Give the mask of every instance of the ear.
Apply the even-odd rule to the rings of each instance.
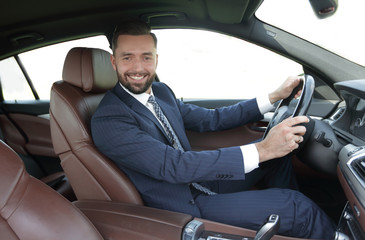
[[[114,55],[111,55],[110,57],[111,63],[113,67],[113,68],[116,72],[116,61]]]
[[[156,54],[156,67],[154,68],[157,68],[158,62],[158,54]]]

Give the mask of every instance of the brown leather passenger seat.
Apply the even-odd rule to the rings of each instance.
[[[51,239],[55,240],[60,239],[73,239],[77,240],[81,239],[96,240],[103,239],[97,230],[83,214],[67,200],[39,180],[32,177],[26,172],[23,162],[13,150],[0,140],[0,239],[8,240],[19,239]]]

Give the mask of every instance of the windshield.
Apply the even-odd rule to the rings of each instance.
[[[365,6],[365,0],[339,0],[338,8],[335,14],[325,19],[318,19],[314,13],[308,0],[265,0],[255,14],[258,18],[267,23],[275,26],[309,41],[324,48],[365,67],[365,29],[364,31],[365,16],[364,12]]]

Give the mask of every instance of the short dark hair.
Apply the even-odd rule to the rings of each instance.
[[[112,42],[112,46],[113,54],[117,47],[118,37],[121,35],[148,35],[148,34],[152,36],[154,43],[154,44],[157,49],[157,39],[154,33],[151,32],[151,28],[147,23],[137,19],[132,19],[134,20],[127,20],[122,22],[118,25],[116,27],[113,34]]]

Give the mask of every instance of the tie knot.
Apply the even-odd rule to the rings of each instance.
[[[155,97],[153,95],[149,96],[148,101],[148,102],[153,104],[156,103]]]

